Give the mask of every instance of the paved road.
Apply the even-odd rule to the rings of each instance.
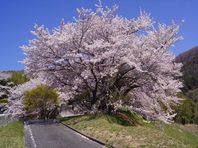
[[[90,140],[83,136],[77,133],[63,125],[58,123],[34,123],[32,124],[26,124],[25,127],[25,140],[27,148],[100,148],[105,147],[95,142]]]

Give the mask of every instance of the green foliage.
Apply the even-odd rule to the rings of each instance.
[[[1,127],[0,130],[0,148],[23,148],[25,147],[24,138],[24,127],[23,122],[19,121],[17,122],[11,123],[4,127]]]
[[[190,90],[184,94],[186,94],[186,95],[198,104],[198,88]]]
[[[186,96],[184,94],[180,93],[178,96],[183,99],[184,99],[181,103],[180,105],[174,107],[175,110],[177,114],[175,118],[175,121],[178,123],[186,124],[189,123],[197,123],[198,125],[198,109],[197,105],[194,101],[190,99]]]
[[[5,86],[7,85],[7,80],[0,80],[0,85]]]
[[[167,107],[162,101],[158,101],[161,108],[161,110],[166,112],[168,108]]]
[[[188,74],[183,76],[184,82],[184,90],[186,91],[191,90],[198,87],[198,79],[196,74],[196,76],[191,74]]]
[[[137,115],[135,112],[131,112],[127,107],[123,107],[121,108],[116,111],[116,115],[113,117],[116,119],[117,123],[119,123],[123,125],[131,125],[129,126],[141,125],[142,123],[143,118],[142,117]]]
[[[31,90],[24,93],[24,97],[23,102],[25,107],[26,115],[29,118],[49,119],[54,118],[58,115],[58,103],[59,105],[58,98],[59,100],[58,95],[55,90],[45,85],[41,85]]]
[[[8,103],[8,102],[7,98],[3,98],[5,99],[0,99],[0,104],[4,104]]]
[[[29,80],[26,75],[22,72],[12,72],[12,74],[10,80],[12,82],[16,85],[22,84],[28,81],[29,81]]]

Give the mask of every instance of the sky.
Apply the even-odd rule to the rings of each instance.
[[[33,28],[34,24],[44,25],[46,28],[52,29],[60,24],[60,22],[63,18],[66,22],[72,22],[77,13],[76,12],[76,8],[88,8],[95,9],[95,4],[98,3],[98,0],[35,0],[1,0],[0,3],[0,71],[11,70],[20,70],[24,69],[24,65],[19,62],[23,60],[25,56],[20,48],[20,46],[28,44],[28,40],[32,39],[33,37],[30,32]],[[183,36],[184,40],[177,42],[174,47],[170,49],[175,55],[177,55],[193,47],[198,45],[198,0],[102,0],[103,5],[106,5],[110,7],[115,4],[119,5],[118,15],[128,18],[132,18],[136,17],[140,14],[140,10],[143,10],[151,14],[151,17],[157,22],[169,24],[174,20],[178,24],[180,24],[180,28],[179,35]]]

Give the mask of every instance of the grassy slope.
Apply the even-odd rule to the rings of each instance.
[[[108,145],[112,145],[119,148],[130,147],[179,147],[177,148],[187,147],[191,148],[198,147],[198,130],[195,132],[190,131],[189,128],[179,125],[175,124],[169,125],[159,122],[151,123],[144,123],[140,126],[130,126],[124,125],[118,121],[113,117],[103,115],[101,116],[84,116],[64,119],[64,123],[69,125],[90,136],[94,137],[108,144]],[[191,125],[193,128],[197,129],[198,127]]]
[[[19,122],[15,122],[10,124],[5,127],[0,128],[0,148],[24,148],[24,130],[23,123],[18,121]]]

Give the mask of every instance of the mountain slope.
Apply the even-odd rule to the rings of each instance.
[[[183,73],[184,87],[184,91],[192,90],[198,88],[198,46],[196,47],[195,47],[181,54],[176,57],[176,62],[183,63],[182,71]]]

